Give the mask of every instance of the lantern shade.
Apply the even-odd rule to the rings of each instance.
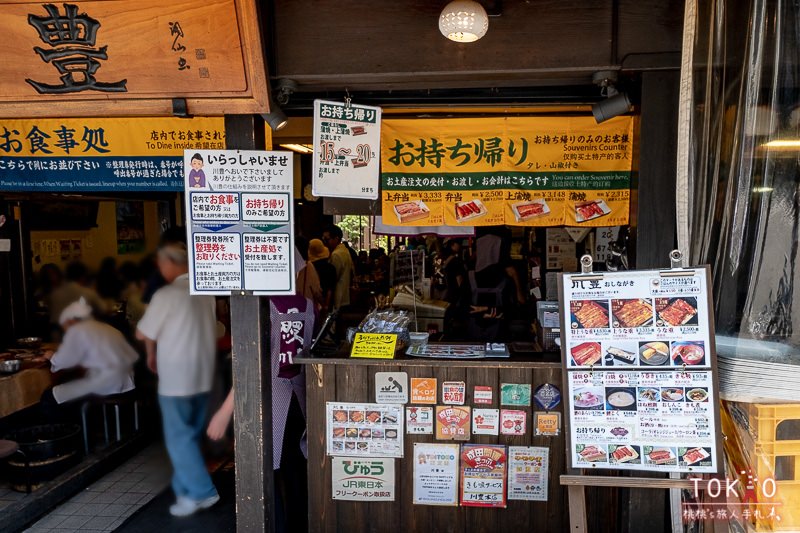
[[[480,3],[470,0],[454,0],[447,5],[442,12],[439,19],[439,28],[442,34],[449,39],[458,42],[472,42],[476,41],[485,35],[488,29],[488,15]]]

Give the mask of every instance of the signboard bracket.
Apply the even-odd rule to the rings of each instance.
[[[682,251],[678,249],[673,249],[669,255],[671,263],[671,268],[674,269],[685,268],[685,257]]]
[[[191,115],[189,115],[188,110],[187,103],[185,98],[172,98],[172,115],[176,117],[185,118],[191,118]]]
[[[581,274],[591,274],[593,271],[593,259],[590,254],[586,254],[581,257],[580,263],[581,261]]]

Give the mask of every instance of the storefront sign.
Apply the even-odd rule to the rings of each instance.
[[[546,382],[545,384],[541,385],[535,390],[534,397],[534,401],[539,408],[546,410],[552,410],[560,404],[561,400],[561,394],[559,389],[555,386]]]
[[[314,142],[312,186],[313,195],[320,197],[362,198],[376,200],[378,196],[379,153],[381,122],[381,108],[321,100],[314,100]]]
[[[506,410],[504,409],[500,411],[500,431],[502,435],[517,436],[524,435],[526,432],[526,412],[521,410]]]
[[[561,414],[557,412],[534,412],[534,432],[535,436],[557,436],[560,434],[561,420]]]
[[[548,489],[549,449],[544,447],[527,447],[509,446],[508,451],[508,467],[509,471],[508,500],[547,501]]]
[[[357,501],[395,501],[395,459],[377,458],[353,459],[338,457],[333,457],[331,461],[332,469],[332,499],[336,500]]]
[[[415,443],[413,457],[413,481],[413,503],[421,505],[435,505],[454,506],[458,504],[459,466],[460,446],[456,444]]]
[[[475,404],[482,404],[489,405],[493,403],[493,388],[490,386],[474,386],[473,400]]]
[[[442,403],[450,405],[462,405],[465,403],[466,391],[466,386],[465,382],[443,382],[442,387]]]
[[[403,405],[341,403],[327,402],[326,407],[326,430],[327,454],[333,456],[388,457],[403,457]]]
[[[257,295],[293,295],[295,291],[295,262],[293,200],[293,158],[290,152],[194,150],[185,150],[184,155],[185,195],[188,230],[191,294],[229,295],[231,291],[251,291]]]
[[[436,438],[439,440],[454,440],[465,441],[470,439],[471,408],[467,406],[436,406]]]
[[[411,378],[411,403],[418,404],[436,404],[437,394],[437,378]]]
[[[223,0],[208,2],[185,0],[166,2],[155,0],[83,1],[47,3],[17,0],[0,3],[0,45],[4,58],[0,71],[0,116],[38,117],[53,116],[54,110],[64,116],[127,116],[188,114],[209,115],[264,113],[269,112],[260,30],[255,4],[240,0]],[[182,105],[177,105],[172,99],[180,99]]]
[[[422,407],[406,407],[406,429],[408,434],[432,434],[434,427],[434,411],[433,407],[427,406]]]
[[[224,123],[222,118],[116,118],[49,119],[50,118],[20,120],[0,119],[0,191],[73,192],[184,191],[184,150],[225,149]]]
[[[408,375],[404,372],[375,372],[375,385],[376,403],[385,403],[404,404],[408,403]]]
[[[482,445],[476,444],[463,444],[461,451],[461,504],[465,506],[506,508],[507,459],[505,446]]]
[[[524,406],[531,406],[531,384],[524,384],[502,383],[500,388],[501,390],[501,405]]]
[[[713,369],[715,356],[714,335],[710,328],[709,275],[706,268],[660,271],[635,271],[564,276],[561,283],[563,312],[566,324],[562,329],[569,403],[564,408],[569,417],[570,462],[574,468],[598,468],[679,472],[714,473],[720,469],[717,390]]]
[[[356,333],[353,342],[351,350],[351,357],[356,358],[389,359],[394,359],[397,339],[397,334],[365,333]]]
[[[381,144],[382,164],[381,172],[383,220],[387,225],[464,226],[500,225],[545,226],[606,226],[626,224],[629,216],[630,173],[632,168],[633,122],[632,117],[620,117],[598,124],[590,117],[501,117],[495,118],[421,119],[396,119],[383,121]]]
[[[473,409],[472,414],[472,433],[475,435],[498,435],[499,431],[500,420],[499,409]]]

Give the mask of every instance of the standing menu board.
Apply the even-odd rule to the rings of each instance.
[[[718,473],[722,467],[718,412],[718,394],[712,312],[710,302],[710,276],[707,267],[658,271],[637,271],[562,275],[559,280],[562,311],[562,351],[565,368],[566,410],[568,420],[568,454],[572,468]]]
[[[229,295],[231,291],[251,291],[257,295],[295,295],[293,192],[293,153],[287,152],[228,150],[185,150],[184,155],[184,177],[188,235],[191,294]]]

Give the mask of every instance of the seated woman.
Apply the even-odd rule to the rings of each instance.
[[[62,343],[56,352],[49,351],[44,354],[44,358],[50,361],[52,372],[78,367],[85,369],[84,377],[53,387],[42,395],[42,408],[45,415],[51,417],[57,414],[59,406],[77,401],[93,395],[106,396],[128,392],[134,389],[133,374],[132,368],[139,356],[120,332],[111,326],[93,319],[91,306],[82,298],[64,309],[60,316],[59,322],[65,332]]]

